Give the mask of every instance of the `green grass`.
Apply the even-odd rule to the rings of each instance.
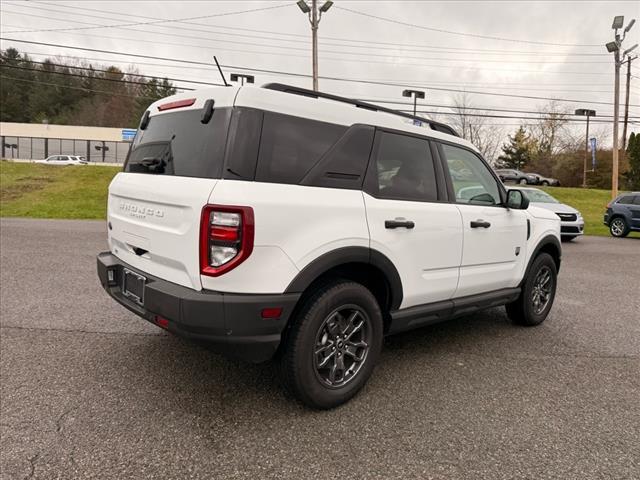
[[[109,183],[115,174],[120,171],[120,167],[98,166],[53,166],[3,161],[0,164],[0,216],[8,217],[55,218],[78,219],[104,219],[106,215],[107,190]],[[609,235],[608,228],[602,223],[603,215],[610,200],[610,192],[605,190],[574,188],[548,187],[544,189],[560,201],[578,209],[585,219],[585,233],[589,235]]]
[[[106,215],[107,189],[111,180],[122,168],[105,166],[56,166],[0,161],[0,217],[58,218],[69,219],[104,219]]]
[[[545,187],[544,190],[561,202],[573,207],[580,211],[585,221],[585,235],[611,236],[607,226],[603,224],[603,218],[608,202],[611,201],[611,192],[607,190],[575,188],[555,187]],[[629,235],[634,236],[638,235],[636,232]]]

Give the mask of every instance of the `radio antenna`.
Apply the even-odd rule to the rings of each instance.
[[[216,56],[214,56],[214,60],[221,76],[225,86],[231,86],[231,85],[227,83],[226,79],[218,61]]]

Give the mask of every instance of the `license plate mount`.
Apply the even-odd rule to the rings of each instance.
[[[129,269],[123,268],[123,285],[122,290],[124,295],[132,300],[136,303],[142,306],[144,303],[144,290],[147,278]]]

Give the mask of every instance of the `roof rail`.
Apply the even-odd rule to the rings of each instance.
[[[417,116],[407,113],[373,104],[331,94],[311,90],[299,87],[278,83],[266,83],[262,88],[314,98],[322,98],[353,105],[358,108],[362,108],[367,110],[383,112],[418,121],[428,124],[432,130],[460,137],[458,133],[451,127],[443,123]]]

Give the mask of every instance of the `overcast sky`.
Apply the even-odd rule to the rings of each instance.
[[[426,90],[425,105],[451,105],[456,93],[433,88],[576,100],[562,103],[567,109],[592,108],[600,115],[613,115],[613,59],[603,45],[613,39],[612,16],[625,15],[625,23],[633,17],[640,19],[640,1],[491,1],[359,1],[335,0],[334,6],[321,18],[320,29],[320,76],[391,83],[407,83]],[[43,1],[1,0],[3,37],[180,59],[210,62],[215,54],[222,64],[310,75],[310,24],[293,1]],[[141,73],[189,80],[220,81],[216,70],[161,61],[2,41],[2,48],[15,47],[37,59],[53,55],[71,55],[129,69],[133,66]],[[403,101],[400,87],[320,79],[320,89],[347,96],[375,100]],[[468,97],[473,107],[538,111],[548,100],[469,93]],[[311,87],[311,78],[253,72],[257,84],[275,81]],[[640,59],[632,67],[631,104],[640,104]],[[510,131],[528,120],[496,118],[490,120]],[[628,35],[623,47],[628,48],[640,40],[640,22]],[[630,108],[634,122],[630,130],[640,131],[640,105]],[[601,124],[595,128],[605,143],[611,131],[610,124]],[[529,116],[519,112],[490,112],[496,115]],[[167,22],[148,24],[159,19],[184,20],[191,23]],[[428,106],[422,110],[448,112],[448,108]],[[225,73],[242,72],[242,68],[225,68]],[[148,23],[119,28],[114,26],[142,22]],[[622,78],[621,103],[625,92]],[[183,82],[174,82],[183,86],[196,86]]]

